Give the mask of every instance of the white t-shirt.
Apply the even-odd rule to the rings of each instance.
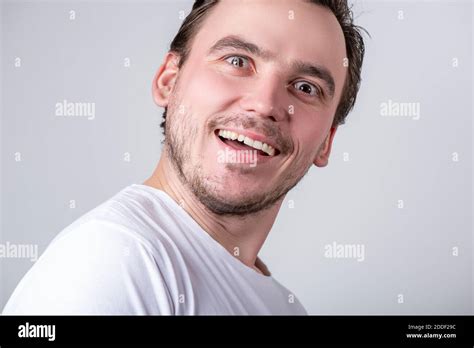
[[[86,214],[67,227],[56,237],[18,285],[2,312],[8,315],[131,314],[149,315],[162,314],[169,315],[258,314],[307,315],[306,311],[295,295],[270,276],[263,275],[239,261],[197,224],[185,210],[163,191],[144,185],[134,184],[122,190],[112,198]]]

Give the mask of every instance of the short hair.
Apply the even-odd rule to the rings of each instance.
[[[329,9],[335,16],[342,29],[345,41],[345,45],[347,56],[347,62],[348,71],[340,100],[335,113],[332,126],[336,126],[344,124],[347,116],[354,106],[359,89],[361,80],[361,73],[365,50],[364,41],[360,31],[368,32],[365,29],[354,24],[353,19],[353,13],[346,0],[304,0]],[[192,41],[199,30],[205,18],[209,15],[210,11],[220,0],[195,0],[191,11],[182,24],[178,32],[171,43],[169,51],[177,54],[179,58],[178,68],[182,67],[186,61],[192,45]],[[160,125],[165,136],[167,107],[163,114],[163,119]]]

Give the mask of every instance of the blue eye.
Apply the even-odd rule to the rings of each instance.
[[[321,94],[319,89],[314,85],[304,81],[298,81],[299,82],[295,82],[293,85],[297,90],[302,92],[311,96],[317,96]]]
[[[232,65],[236,68],[245,68],[249,66],[249,62],[247,58],[240,56],[230,56],[225,59],[228,63]]]

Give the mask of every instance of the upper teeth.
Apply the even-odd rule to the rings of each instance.
[[[260,141],[254,140],[248,137],[241,134],[236,133],[232,131],[224,130],[219,130],[219,131],[218,135],[224,138],[232,140],[236,140],[245,144],[258,150],[261,150],[271,156],[275,155],[275,150],[272,146]]]

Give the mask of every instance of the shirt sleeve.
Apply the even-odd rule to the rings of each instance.
[[[173,302],[157,262],[147,245],[134,234],[121,226],[96,220],[92,220],[81,225],[63,235],[57,237],[19,283],[5,307],[2,314],[9,315],[126,315],[173,314],[174,310]]]

